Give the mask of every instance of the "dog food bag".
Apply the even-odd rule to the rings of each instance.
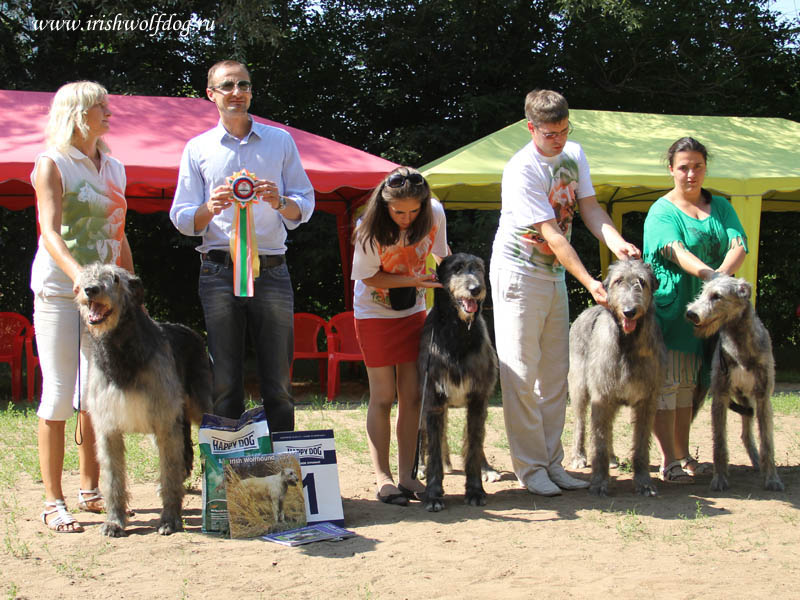
[[[227,500],[225,490],[224,459],[260,454],[268,454],[272,452],[270,434],[263,407],[260,406],[245,412],[238,420],[207,414],[203,416],[198,436],[203,473],[202,484],[202,532],[207,533],[229,533]]]

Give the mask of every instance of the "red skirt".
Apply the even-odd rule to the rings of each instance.
[[[356,335],[367,367],[381,367],[416,361],[419,353],[419,346],[423,327],[426,316],[426,311],[420,311],[409,316],[401,318],[372,318],[355,320]]]

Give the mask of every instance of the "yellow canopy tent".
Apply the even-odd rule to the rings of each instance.
[[[673,186],[664,158],[667,148],[678,138],[689,135],[704,143],[709,151],[709,165],[704,187],[730,199],[747,233],[750,252],[739,274],[755,285],[757,279],[758,243],[761,211],[800,211],[800,123],[774,118],[711,117],[666,115],[585,110],[570,110],[570,120],[575,130],[570,138],[580,143],[587,155],[597,196],[621,232],[623,214],[633,211],[646,212],[652,202]],[[511,156],[531,140],[524,119],[426,164],[421,169],[435,193],[448,209],[499,209],[502,171]],[[605,273],[611,254],[601,245],[601,264]]]

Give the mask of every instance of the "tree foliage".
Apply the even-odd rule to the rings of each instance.
[[[777,21],[766,0],[484,0],[198,0],[131,0],[124,4],[103,0],[0,0],[0,74],[5,88],[52,91],[68,80],[95,79],[114,93],[177,96],[203,96],[208,66],[223,58],[236,58],[248,64],[254,84],[253,112],[406,164],[421,165],[523,117],[523,96],[531,89],[545,87],[560,90],[575,108],[690,114],[766,116],[800,119],[800,22]],[[138,270],[145,279],[154,315],[200,326],[201,317],[195,293],[197,265],[195,240],[178,235],[164,215],[130,215],[128,229]],[[317,213],[312,222],[290,233],[289,261],[296,291],[296,309],[330,314],[344,307],[333,217]],[[2,306],[30,314],[27,285],[35,235],[32,211],[13,214],[1,211],[0,249],[19,248],[25,260],[2,263]],[[489,258],[497,213],[466,211],[448,215],[451,245]],[[213,24],[213,28],[161,31],[36,29],[49,20],[144,22],[158,17]],[[787,302],[781,258],[790,255],[762,250],[760,303]],[[596,243],[577,225],[574,242],[595,273]],[[782,338],[800,344],[796,322],[788,322],[788,306],[776,306]],[[569,280],[573,309],[585,304],[586,295],[573,280]],[[765,244],[775,241],[769,228],[784,224],[765,219],[762,228]]]

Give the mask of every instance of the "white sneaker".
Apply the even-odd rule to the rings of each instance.
[[[526,486],[529,491],[534,494],[551,497],[556,496],[561,494],[561,488],[551,481],[546,470],[542,468],[535,471],[528,479],[526,483]]]
[[[574,490],[588,488],[590,484],[590,482],[575,478],[568,474],[561,465],[556,465],[548,468],[548,473],[550,480],[560,488],[566,490]]]

